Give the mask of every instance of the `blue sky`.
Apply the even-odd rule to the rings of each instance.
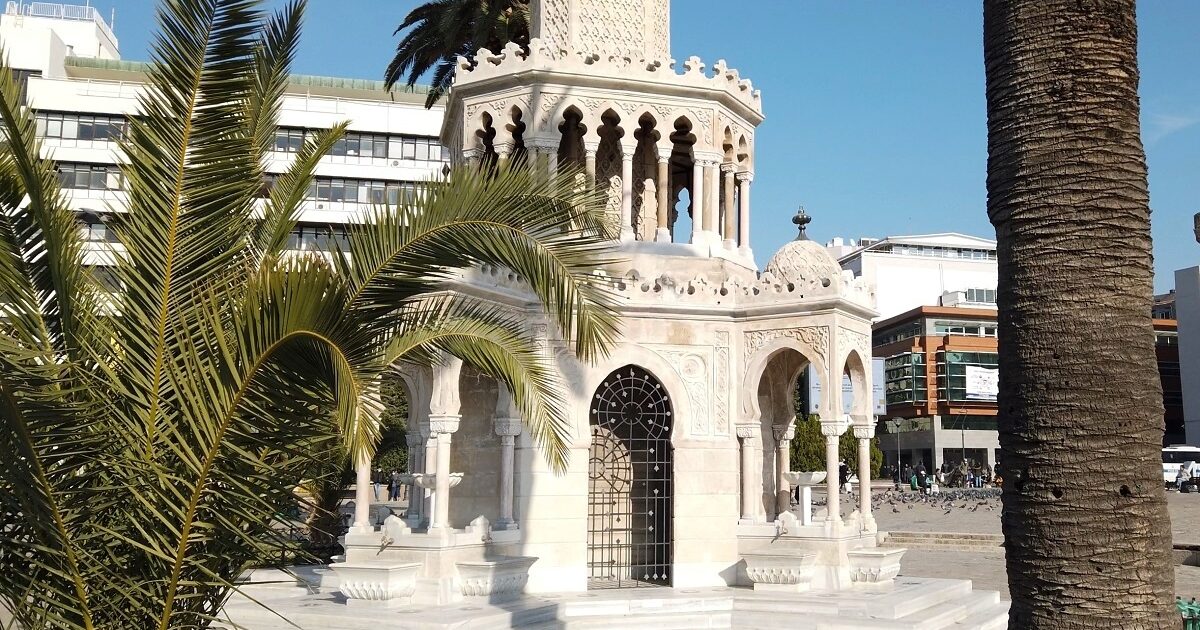
[[[673,0],[672,49],[677,60],[696,54],[709,64],[722,57],[762,90],[767,119],[758,132],[751,239],[760,265],[794,233],[789,218],[801,203],[815,219],[808,233],[815,239],[954,231],[994,237],[985,213],[986,121],[982,59],[982,3],[970,0],[846,2],[830,0]],[[1158,292],[1173,286],[1173,270],[1200,263],[1200,247],[1191,235],[1192,214],[1200,210],[1200,74],[1194,65],[1200,58],[1200,3],[1189,0],[1152,0],[1140,2],[1139,13],[1143,133],[1148,158]],[[300,73],[380,79],[396,42],[392,30],[418,0],[310,0],[302,49],[294,69]],[[106,14],[116,8],[116,29],[124,58],[144,60],[154,18],[151,0],[92,1]]]

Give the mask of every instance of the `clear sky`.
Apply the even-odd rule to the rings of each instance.
[[[800,203],[815,217],[809,233],[815,239],[956,231],[994,238],[985,210],[986,120],[982,58],[982,8],[977,0],[843,2],[836,0],[672,0],[672,49],[678,61],[695,54],[709,64],[722,57],[762,91],[767,119],[758,132],[751,239],[760,265],[794,233],[789,219]],[[1200,210],[1200,29],[1200,3],[1189,0],[1144,0],[1139,7],[1143,133],[1149,164],[1157,291],[1173,287],[1173,269],[1200,264],[1200,248],[1191,233],[1192,214]],[[380,79],[397,40],[391,32],[418,0],[310,0],[302,48],[294,69],[298,73]],[[150,0],[91,0],[106,15],[116,9],[115,28],[124,58],[146,59],[155,3]]]

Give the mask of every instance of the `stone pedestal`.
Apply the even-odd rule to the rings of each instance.
[[[758,553],[747,553],[741,554],[746,566],[746,573],[755,591],[800,592],[807,591],[810,587],[814,565],[817,554],[799,549],[781,549]]]
[[[813,524],[812,505],[812,487],[824,481],[827,473],[823,471],[816,472],[788,472],[783,475],[790,487],[800,486],[800,503],[799,507],[800,517],[800,525],[809,526]]]
[[[856,587],[883,587],[890,586],[900,570],[902,557],[907,550],[903,548],[876,548],[872,549],[860,549],[847,552],[850,568],[851,579]]]
[[[534,557],[507,557],[494,560],[456,562],[462,595],[468,598],[475,597],[486,597],[489,604],[518,597],[523,593],[528,579],[530,567],[538,560]]]
[[[409,604],[416,589],[416,578],[421,567],[420,563],[393,563],[385,561],[355,562],[335,563],[329,567],[338,577],[340,590],[349,606],[368,606],[390,608]]]

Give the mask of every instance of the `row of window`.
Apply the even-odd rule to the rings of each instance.
[[[991,249],[980,249],[917,245],[896,244],[891,246],[890,250],[884,250],[896,254],[910,256],[916,256],[946,258],[955,258],[977,260],[996,260],[996,251]]]
[[[438,162],[449,161],[449,151],[442,146],[437,138],[383,134],[370,134],[349,132],[334,144],[329,155],[334,156],[354,156]],[[128,129],[127,118],[119,115],[87,114],[47,111],[38,111],[35,116],[36,134],[41,137],[63,139],[114,141],[124,136]],[[281,127],[275,132],[274,151],[293,153],[298,152],[311,131],[300,128]]]
[[[347,133],[332,146],[329,156],[364,157],[440,162],[449,161],[449,151],[443,147],[436,138],[408,136],[389,134]],[[312,131],[299,128],[282,127],[276,130],[274,149],[278,152],[293,153],[298,152]]]
[[[108,191],[114,191],[125,190],[125,179],[118,165],[58,162],[57,168],[60,184],[65,189]]]
[[[877,347],[891,343],[917,337],[921,335],[921,325],[918,321],[903,325],[873,334],[873,346]]]
[[[995,324],[987,324],[956,322],[945,322],[939,321],[934,323],[934,330],[937,335],[949,335],[972,336],[997,337],[997,328]]]
[[[38,111],[35,117],[36,132],[38,136],[48,138],[112,141],[119,140],[127,132],[127,120],[122,116],[82,114]]]
[[[383,204],[396,205],[402,201],[411,201],[416,189],[416,184],[408,182],[343,178],[316,177],[310,184],[306,197],[309,201],[335,203]],[[277,180],[277,174],[267,174],[260,195],[267,196]]]
[[[969,415],[959,414],[957,415],[951,415],[941,416],[940,423],[943,430],[976,430],[997,431],[997,417],[984,415]]]
[[[966,290],[966,301],[973,303],[981,303],[994,304],[996,301],[996,289],[972,288]]]
[[[927,395],[925,354],[918,353],[905,353],[888,358],[884,360],[886,400],[888,404],[915,403],[926,399]]]

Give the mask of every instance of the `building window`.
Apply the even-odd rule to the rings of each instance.
[[[933,328],[935,335],[974,336],[997,337],[996,324],[989,322],[966,322],[936,321]]]
[[[348,251],[348,240],[347,231],[345,226],[325,224],[300,224],[289,234],[288,249],[307,251],[332,251],[335,245],[342,251]]]
[[[393,206],[403,202],[411,201],[416,192],[416,184],[408,182],[377,180],[364,180],[347,178],[314,177],[306,194],[306,200],[322,203],[352,203],[374,205],[386,203]],[[278,178],[278,174],[268,173],[264,177],[264,182],[259,192],[260,197],[268,197]]]
[[[958,431],[965,430],[997,431],[997,417],[993,415],[973,415],[957,414],[951,415],[941,416],[941,428],[944,430],[954,430]]]
[[[123,116],[98,115],[55,112],[37,112],[35,116],[36,132],[39,137],[50,138],[105,141],[118,141],[127,133],[127,122]]]
[[[975,288],[966,290],[966,302],[993,304],[996,302],[996,290],[990,289]]]
[[[921,333],[921,326],[919,322],[915,322],[882,331],[873,335],[873,347],[877,347],[903,340],[918,337]]]
[[[1174,346],[1178,345],[1178,333],[1157,332],[1156,335],[1156,345],[1163,346]]]
[[[60,185],[65,189],[111,191],[125,190],[125,181],[118,165],[59,162],[56,167],[59,173]]]

